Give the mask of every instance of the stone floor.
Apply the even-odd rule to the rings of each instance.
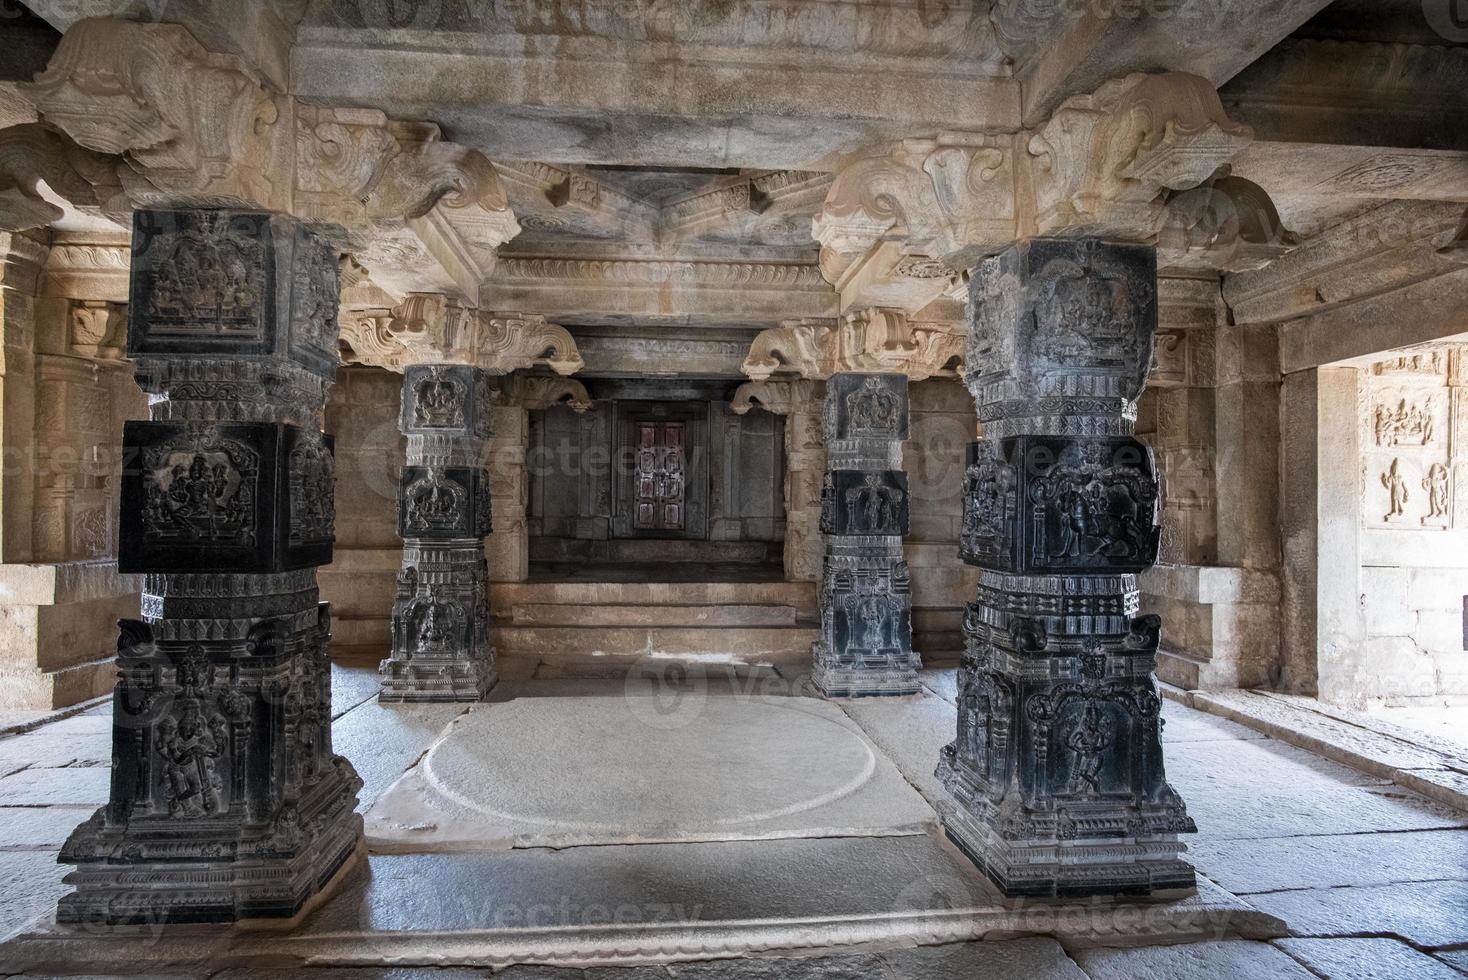
[[[931,775],[937,750],[954,729],[954,672],[932,669],[915,699],[834,704],[804,700],[801,686],[768,671],[628,675],[633,679],[506,681],[485,705],[378,706],[371,664],[339,664],[333,693],[336,744],[364,777],[360,809],[368,815],[427,775],[454,794],[473,784],[469,810],[481,813],[519,796],[518,823],[479,849],[469,841],[385,847],[290,933],[153,935],[106,961],[147,976],[369,978],[501,976],[505,980],[577,980],[1022,977],[1461,978],[1468,970],[1468,814],[1240,725],[1170,701],[1165,706],[1168,770],[1200,826],[1190,853],[1203,878],[1197,900],[1149,911],[1124,937],[1106,936],[1122,919],[1113,906],[1005,908],[936,831],[929,804],[940,791]],[[54,854],[67,833],[106,797],[110,746],[109,712],[103,706],[0,741],[0,936],[11,937],[48,911],[64,888]],[[528,772],[475,763],[474,746],[515,742],[515,733],[495,727],[495,716],[525,718],[523,738],[547,770],[582,746],[585,756],[565,763],[566,796],[526,797]],[[502,943],[509,927],[533,934],[562,963],[580,965],[665,958],[679,962],[619,967],[510,966],[518,954]],[[0,947],[0,975],[58,976],[54,965],[34,969],[46,932]],[[694,785],[675,766],[679,743],[700,763],[696,781],[703,797],[652,821],[671,788]],[[831,760],[830,785],[788,779],[741,796],[739,787],[778,771],[816,776],[811,760]],[[577,847],[556,838],[555,814],[596,827]],[[238,964],[244,947],[269,951],[271,970]],[[726,810],[744,823],[719,835],[706,826]],[[627,946],[586,945],[599,929]],[[640,771],[648,775],[639,794],[626,785]],[[623,751],[646,763],[641,770],[616,758]],[[730,956],[733,935],[752,955]],[[89,955],[106,956],[108,936]],[[106,974],[95,961],[79,973]]]

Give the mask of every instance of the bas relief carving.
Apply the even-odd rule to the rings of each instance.
[[[226,544],[244,547],[253,546],[256,540],[255,501],[258,494],[261,462],[257,451],[239,441],[204,437],[183,437],[145,451],[146,498],[142,518],[144,531],[154,543],[162,544],[180,540],[210,544]]]
[[[200,211],[187,213],[173,212],[165,226],[153,226],[135,247],[135,304],[139,272],[143,280],[142,310],[147,319],[147,334],[157,337],[185,337],[202,334],[245,341],[266,342],[266,298],[271,285],[266,258],[268,247],[267,215],[236,215],[229,212]]]

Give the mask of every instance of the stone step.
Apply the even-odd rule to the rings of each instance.
[[[490,639],[500,658],[532,658],[543,663],[569,659],[650,657],[736,663],[801,662],[809,660],[811,644],[819,637],[818,629],[798,627],[714,627],[704,628],[675,626],[629,627],[511,626],[493,628]]]
[[[641,604],[606,604],[584,605],[552,603],[528,603],[511,606],[510,623],[515,626],[696,627],[756,627],[797,625],[797,610],[790,605],[767,604],[673,605]]]

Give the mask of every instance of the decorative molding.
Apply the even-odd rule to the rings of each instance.
[[[791,321],[761,332],[753,342],[741,370],[756,382],[767,379],[777,372],[790,372],[807,379],[824,379],[835,373],[863,372],[904,374],[914,381],[936,376],[958,377],[963,371],[965,332],[961,323],[914,321],[898,310],[875,308],[849,314],[836,321],[810,320]]]
[[[590,283],[607,282],[640,285],[661,285],[669,283],[689,288],[827,289],[827,285],[816,265],[769,262],[644,259],[601,259],[506,255],[500,258],[496,278],[500,280],[567,280]]]

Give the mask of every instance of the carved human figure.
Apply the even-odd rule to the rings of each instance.
[[[879,473],[869,473],[864,476],[862,486],[847,491],[846,498],[848,523],[870,533],[884,533],[898,524],[898,511],[904,494],[900,489],[884,486]],[[863,522],[858,525],[858,516]]]
[[[1087,493],[1085,488],[1068,484],[1059,496],[1060,536],[1057,550],[1051,557],[1081,558],[1090,556],[1089,542],[1095,531],[1095,511],[1096,507],[1094,495]]]
[[[429,378],[418,387],[415,416],[416,424],[429,427],[454,427],[462,424],[461,400],[456,385],[449,381],[439,378]]]
[[[1388,521],[1401,520],[1405,515],[1405,508],[1409,499],[1409,495],[1406,481],[1400,473],[1400,459],[1393,459],[1387,472],[1381,475],[1382,485],[1389,491],[1390,507],[1384,519]]]
[[[1447,468],[1441,462],[1432,464],[1421,486],[1428,494],[1428,514],[1421,519],[1422,524],[1438,524],[1446,522],[1448,512],[1449,484]]]
[[[870,595],[868,596],[853,596],[849,608],[862,648],[873,651],[881,649],[887,645],[888,623],[890,611],[886,598],[882,596]]]
[[[182,709],[174,716],[165,717],[159,724],[157,735],[157,750],[164,762],[165,795],[171,817],[185,817],[216,813],[220,808],[221,781],[215,771],[215,761],[223,754],[226,737],[224,720],[217,716],[208,724],[203,720],[198,700],[189,698],[182,701]]]
[[[1098,777],[1103,758],[1103,752],[1110,747],[1114,737],[1113,723],[1109,716],[1102,714],[1094,702],[1088,701],[1073,726],[1065,737],[1064,744],[1072,753],[1071,784],[1070,793],[1082,792],[1083,783],[1088,796],[1099,793],[1100,789]]]
[[[862,388],[847,396],[847,407],[850,423],[853,429],[881,432],[895,432],[899,423],[900,408],[897,396],[884,386],[879,377],[866,378]]]
[[[447,627],[441,622],[440,604],[431,602],[426,605],[418,630],[418,641],[419,649],[433,649],[442,648],[447,640]]]

